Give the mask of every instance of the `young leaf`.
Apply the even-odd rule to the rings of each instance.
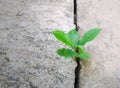
[[[70,49],[60,48],[62,49],[58,49],[57,52],[57,54],[66,58],[70,58],[76,56],[77,55],[76,52],[75,52]]]
[[[95,29],[92,29],[86,32],[83,37],[80,41],[79,44],[83,46],[85,44],[90,41],[92,41],[99,33],[101,29],[97,28],[93,28]]]
[[[85,60],[89,59],[90,57],[91,56],[87,53],[82,53],[78,55],[79,58]]]
[[[69,37],[74,45],[77,46],[80,39],[80,36],[78,32],[74,29],[74,30],[69,31],[68,34]]]
[[[79,53],[84,53],[85,52],[82,46],[80,45],[78,45],[79,51]]]
[[[54,30],[56,31],[53,31],[54,36],[59,40],[66,44],[67,45],[71,46],[72,48],[73,45],[67,34],[66,35],[63,31],[59,30]]]

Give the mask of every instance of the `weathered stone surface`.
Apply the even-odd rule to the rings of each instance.
[[[70,59],[66,60],[58,56],[55,52],[58,48],[63,47],[62,43],[60,43],[51,35],[51,31],[55,29],[62,29],[66,31],[70,29],[74,28],[73,21],[73,2],[70,0],[17,0],[0,0],[0,88],[73,88],[74,86],[74,69],[76,65],[76,63]]]
[[[94,41],[90,43],[85,46],[86,51],[90,52],[90,53],[92,56],[90,60],[82,62],[83,67],[81,75],[81,81],[80,88],[120,88],[120,54],[119,56],[120,48],[120,24],[119,26],[120,20],[119,22],[120,14],[120,0],[78,0],[78,24],[80,27],[80,33],[84,33],[86,31],[91,28],[98,27],[102,28],[102,30],[100,34]]]

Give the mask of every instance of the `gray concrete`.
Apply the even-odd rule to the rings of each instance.
[[[102,28],[102,30],[100,34],[94,41],[90,43],[85,46],[86,51],[90,52],[90,53],[92,56],[90,60],[82,62],[83,67],[81,75],[81,85],[80,83],[81,88],[120,88],[120,54],[119,56],[120,50],[120,19],[119,21],[120,15],[120,0],[78,0],[78,25],[80,26],[80,30],[79,32],[83,34],[86,31],[91,28],[98,27]]]
[[[63,47],[62,43],[58,42],[51,34],[51,31],[55,29],[61,29],[65,31],[67,31],[73,28],[74,28],[73,21],[73,4],[72,0],[0,0],[0,88],[74,88],[74,69],[76,65],[76,63],[72,60],[71,59],[65,60],[57,55],[55,52],[58,48]]]
[[[66,31],[75,28],[73,21],[73,0],[0,0],[0,88],[74,88],[74,68],[76,67],[76,63],[71,59],[64,60],[64,59],[58,56],[55,52],[58,48],[63,47],[63,44],[57,41],[51,34],[52,30],[56,29],[60,29]],[[81,62],[83,68],[82,68],[80,76],[81,80],[80,84],[80,88],[120,88],[120,56],[118,56],[120,51],[120,27],[119,23],[120,23],[119,19],[120,13],[120,0],[78,0],[77,5],[78,3],[78,24],[80,27],[79,31],[82,36],[85,31],[91,28],[100,27],[102,30],[100,34],[96,39],[85,46],[86,51],[88,51],[92,56],[90,60],[84,61]]]

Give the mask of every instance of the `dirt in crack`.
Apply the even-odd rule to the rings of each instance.
[[[74,23],[76,27],[75,28],[78,32],[79,29],[77,23],[77,0],[74,0],[74,14],[73,12],[74,16]]]
[[[80,59],[78,58],[76,59],[77,67],[75,69],[75,79],[74,88],[79,88],[80,87],[79,83],[80,81],[80,77],[79,79],[80,75],[80,69],[82,68],[80,63]]]
[[[80,85],[80,71],[82,68],[81,64],[80,63],[80,58],[76,58],[76,61],[77,65],[75,69],[75,77],[74,88],[79,88],[80,87],[79,83]],[[77,32],[79,29],[78,25],[77,24],[77,0],[74,0],[74,23],[76,27],[75,28]]]

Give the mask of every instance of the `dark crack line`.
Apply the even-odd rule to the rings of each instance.
[[[77,22],[77,0],[74,0],[74,20],[75,28],[78,32],[79,28]]]
[[[76,58],[76,61],[77,65],[75,69],[75,79],[74,88],[80,88],[80,71],[82,67],[81,66],[80,62],[80,58]]]
[[[79,88],[80,86],[80,71],[82,68],[81,64],[80,63],[80,58],[76,58],[76,61],[77,65],[75,69],[75,77],[74,88]],[[74,0],[74,22],[76,31],[80,30],[79,29],[77,22],[77,0]]]

